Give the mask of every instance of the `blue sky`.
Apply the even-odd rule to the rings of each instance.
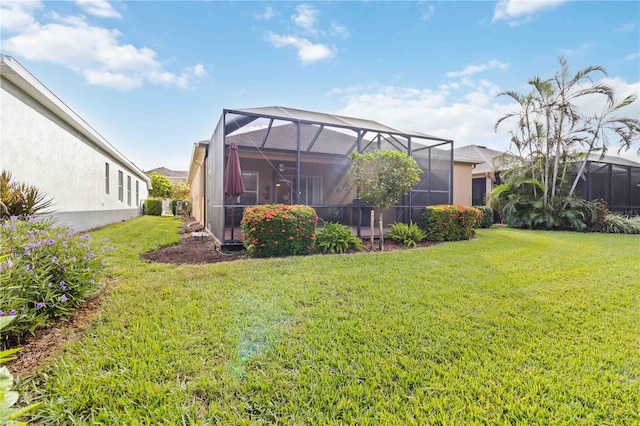
[[[142,170],[163,166],[179,170],[187,170],[194,141],[210,139],[223,108],[244,108],[277,105],[372,119],[402,130],[413,130],[453,139],[456,146],[478,144],[501,150],[508,149],[508,125],[494,133],[495,120],[516,108],[505,98],[495,96],[505,90],[528,92],[526,81],[534,76],[551,77],[557,69],[557,56],[564,55],[573,71],[589,65],[603,65],[609,76],[596,76],[615,88],[619,97],[640,93],[640,3],[633,1],[616,2],[543,0],[538,1],[416,2],[227,2],[117,1],[1,1],[1,53],[12,56]],[[640,117],[638,102],[626,110],[626,116]],[[596,111],[598,100],[584,100],[583,109]],[[622,155],[639,161],[634,151]]]

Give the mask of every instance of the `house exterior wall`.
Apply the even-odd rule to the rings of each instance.
[[[192,209],[192,216],[198,223],[203,224],[205,223],[205,206],[204,201],[205,197],[204,186],[204,168],[200,165],[196,170],[192,181],[190,185]]]
[[[85,230],[132,218],[140,214],[142,203],[148,196],[148,182],[140,170],[135,170],[119,158],[96,145],[85,135],[49,107],[44,105],[8,79],[3,75],[1,81],[0,121],[2,125],[0,132],[0,168],[11,172],[14,179],[35,186],[54,202],[52,215],[60,222],[73,226],[77,230]],[[109,193],[106,193],[106,164],[109,168]],[[122,196],[120,201],[119,174],[122,173]],[[43,93],[41,89],[37,90],[59,102],[51,93]],[[128,187],[129,179],[131,183],[130,192]],[[24,81],[20,85],[26,87]]]
[[[454,187],[453,194],[454,200],[454,204],[466,206],[471,206],[472,202],[472,173],[473,171],[472,164],[455,162],[454,165],[454,179],[453,177]]]

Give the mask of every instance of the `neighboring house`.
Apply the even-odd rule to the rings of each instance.
[[[11,171],[14,179],[35,186],[54,202],[52,215],[59,221],[72,226],[77,230],[85,230],[132,218],[140,214],[143,200],[147,198],[151,180],[146,175],[112,146],[80,117],[50,91],[11,56],[0,55],[0,169]]]
[[[187,171],[178,171],[172,170],[164,167],[161,167],[150,170],[143,172],[148,175],[154,172],[158,174],[167,177],[174,185],[180,181],[185,182],[187,181],[188,173]]]
[[[495,185],[500,183],[500,172],[510,167],[513,163],[505,152],[490,149],[483,146],[473,145],[454,148],[454,154],[456,158],[469,158],[478,160],[472,172],[471,191],[471,205],[486,205],[485,196],[493,189]]]
[[[357,192],[347,178],[348,155],[353,152],[368,152],[377,149],[393,149],[408,153],[415,159],[423,171],[420,182],[385,215],[385,222],[418,220],[425,205],[450,204],[454,201],[453,141],[420,133],[400,131],[373,121],[282,107],[266,107],[240,110],[224,110],[210,142],[195,144],[187,181],[191,183],[194,215],[222,244],[237,244],[241,235],[238,228],[243,209],[251,205],[267,203],[304,204],[314,207],[321,219],[340,222],[354,227],[359,236],[368,225],[371,206],[363,205],[357,198]],[[238,197],[224,196],[224,176],[230,142],[238,144],[245,193]],[[234,227],[235,234],[232,239],[231,231]]]
[[[602,156],[597,153],[591,153],[587,159],[587,163],[577,187],[577,194],[591,201],[599,199],[605,199],[610,210],[622,212],[631,215],[640,214],[640,163],[611,155]],[[473,170],[472,179],[472,205],[485,205],[485,194],[491,191],[496,184],[500,184],[500,173],[515,163],[506,153],[475,145],[470,145],[453,149],[456,159],[462,156],[476,157],[483,160],[482,164],[477,164]],[[580,168],[582,161],[578,159],[572,168],[572,182]]]
[[[190,186],[191,196],[192,217],[201,224],[205,224],[206,189],[207,174],[206,167],[206,154],[209,141],[200,141],[194,145],[192,154],[191,163],[186,183]]]
[[[628,215],[640,215],[640,163],[615,156],[607,155],[602,156],[597,153],[592,153],[586,160],[586,166],[577,187],[577,192],[586,199],[591,201],[601,199],[606,200],[608,209]],[[575,177],[583,161],[577,161],[573,170],[573,177]]]

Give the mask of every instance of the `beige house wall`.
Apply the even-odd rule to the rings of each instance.
[[[462,163],[454,162],[454,176],[453,180],[454,186],[453,192],[454,196],[454,204],[466,206],[471,206],[472,200],[472,185],[473,165],[468,163]]]
[[[203,167],[199,166],[196,170],[190,186],[192,209],[192,217],[199,223],[204,225],[205,213],[204,211],[205,207],[205,197],[203,181]]]

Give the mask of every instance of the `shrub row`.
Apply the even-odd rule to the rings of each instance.
[[[67,315],[81,302],[95,292],[104,268],[99,256],[108,248],[101,248],[98,243],[93,242],[88,233],[76,233],[69,227],[57,224],[50,219],[38,220],[34,218],[20,219],[12,217],[0,223],[0,316],[16,316],[15,320],[9,325],[3,338],[13,340],[27,333],[33,333],[37,328],[47,326],[52,319]]]
[[[244,236],[244,244],[250,255],[257,257],[265,257],[309,254],[313,249],[317,219],[316,211],[309,206],[301,205],[292,205],[272,204],[270,205],[258,205],[246,209],[242,218],[241,225]]]
[[[476,228],[488,228],[492,226],[493,222],[493,215],[494,215],[493,211],[490,207],[486,206],[471,206],[478,210],[482,213],[482,217],[480,221],[476,224]]]
[[[430,241],[453,241],[470,239],[475,233],[476,224],[482,220],[483,214],[480,210],[470,207],[455,205],[439,205],[426,207],[422,215],[423,227],[427,233],[426,238]]]
[[[159,199],[150,198],[145,201],[145,215],[161,216],[162,214],[162,201],[163,200]]]

